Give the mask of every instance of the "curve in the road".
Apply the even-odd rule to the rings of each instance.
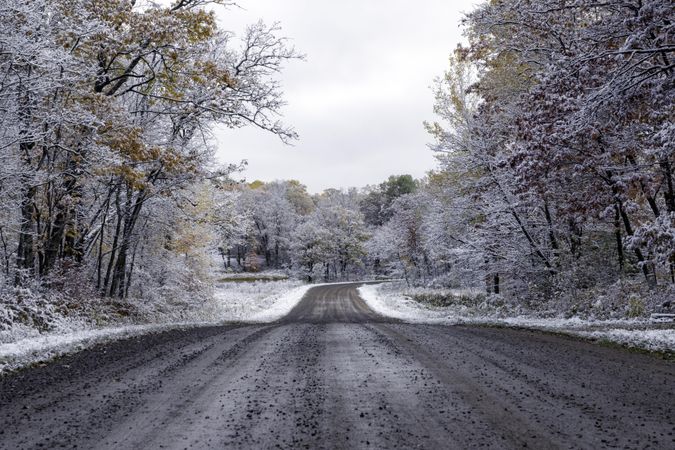
[[[312,323],[317,324],[344,323],[390,322],[394,320],[379,315],[366,305],[355,289],[363,283],[338,283],[319,286],[310,289],[297,305],[280,322],[285,323]]]

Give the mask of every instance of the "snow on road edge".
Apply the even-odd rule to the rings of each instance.
[[[644,349],[652,351],[660,351],[675,352],[675,330],[669,329],[637,330],[613,329],[614,330],[594,331],[589,332],[581,331],[574,331],[570,333],[579,336],[596,340],[605,340],[630,347]]]
[[[412,323],[422,323],[457,324],[456,318],[454,321],[445,314],[441,314],[437,311],[424,308],[418,303],[403,297],[394,298],[380,295],[379,288],[383,285],[379,284],[361,286],[357,289],[360,296],[372,310],[381,315]]]
[[[76,352],[93,346],[97,344],[141,335],[153,332],[158,332],[176,329],[187,328],[202,325],[210,325],[205,323],[176,323],[172,324],[160,324],[134,325],[119,327],[112,327],[57,334],[48,334],[22,339],[15,342],[0,344],[0,373],[22,367],[33,363],[47,360],[70,353]]]
[[[45,361],[68,354],[80,351],[98,344],[142,335],[150,333],[189,328],[200,326],[211,326],[226,323],[234,320],[240,322],[253,323],[272,322],[284,316],[299,302],[307,291],[315,285],[303,285],[283,293],[277,298],[269,299],[271,306],[261,311],[253,312],[251,317],[245,318],[240,318],[224,316],[220,320],[208,321],[197,321],[174,323],[134,325],[83,330],[62,333],[49,333],[25,338],[12,342],[0,344],[0,374],[38,362]]]
[[[647,329],[653,324],[644,320],[615,320],[595,321],[576,318],[569,319],[553,318],[549,319],[524,317],[499,318],[493,317],[470,317],[462,316],[442,308],[429,308],[403,296],[381,295],[380,290],[381,285],[365,285],[358,289],[361,298],[377,313],[411,323],[441,324],[452,325],[458,324],[500,326],[559,333],[599,341],[608,341],[629,347],[654,351],[675,352],[675,329]]]
[[[267,323],[276,321],[286,315],[297,305],[307,292],[310,289],[319,285],[305,285],[294,288],[290,291],[285,293],[278,298],[270,307],[255,314],[248,320],[245,322],[262,323]]]
[[[45,361],[68,354],[80,351],[98,344],[143,335],[148,333],[191,328],[199,326],[210,326],[227,323],[232,321],[246,323],[267,323],[276,321],[290,312],[311,288],[328,284],[340,284],[338,283],[322,283],[324,284],[303,285],[261,301],[265,308],[260,311],[249,311],[250,317],[235,317],[223,316],[221,320],[207,321],[199,321],[159,324],[132,325],[84,330],[62,333],[48,333],[17,340],[13,342],[0,344],[0,374],[38,362]]]

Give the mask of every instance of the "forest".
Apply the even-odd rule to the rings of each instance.
[[[479,5],[462,20],[466,42],[450,52],[448,70],[434,82],[435,105],[426,124],[431,148],[413,148],[410,152],[435,152],[439,165],[421,179],[398,173],[375,185],[309,193],[300,180],[238,182],[240,161],[224,166],[216,163],[213,126],[258,127],[289,143],[299,137],[280,117],[284,102],[278,76],[287,61],[302,58],[276,25],[254,24],[239,38],[219,25],[212,8],[234,6],[231,1],[177,0],[168,5],[143,5],[132,0],[3,0],[0,19],[0,322],[23,320],[29,300],[44,309],[81,310],[104,304],[200,303],[212,296],[214,272],[278,271],[308,282],[373,279],[404,279],[407,287],[472,288],[504,301],[565,311],[585,298],[591,303],[601,294],[617,305],[630,304],[635,315],[643,314],[675,294],[675,124],[675,15],[672,1],[492,0]]]

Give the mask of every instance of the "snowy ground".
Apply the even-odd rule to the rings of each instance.
[[[217,310],[214,314],[222,321],[231,322],[271,322],[282,317],[296,305],[310,287],[297,280],[282,280],[280,281],[261,281],[249,283],[220,283],[216,288],[215,295]]]
[[[659,324],[646,319],[618,320],[584,320],[577,318],[566,319],[558,318],[537,318],[522,316],[506,318],[488,315],[474,315],[465,306],[451,307],[429,307],[410,299],[399,290],[389,288],[385,285],[365,285],[358,290],[367,305],[380,314],[412,323],[456,324],[503,326],[525,328],[571,335],[599,341],[608,341],[629,347],[657,351],[675,352],[675,324]]]
[[[282,280],[278,281],[262,281],[247,283],[219,283],[216,287],[213,301],[205,304],[203,308],[192,315],[192,320],[167,323],[96,327],[79,320],[74,320],[70,323],[65,319],[54,332],[43,333],[21,326],[0,333],[0,373],[36,362],[48,360],[57,356],[77,351],[103,342],[136,336],[147,333],[179,328],[220,324],[230,322],[271,322],[284,316],[298,303],[310,286],[296,280]]]
[[[10,342],[0,344],[0,373],[26,365],[48,360],[61,355],[78,351],[104,342],[136,336],[148,333],[193,326],[195,324],[151,324],[147,325],[134,325],[115,327],[109,327],[76,331],[40,334]]]
[[[279,280],[244,283],[220,282],[216,287],[212,301],[186,321],[163,323],[96,327],[77,320],[69,324],[65,322],[55,332],[41,333],[22,327],[0,333],[0,372],[49,359],[103,342],[171,329],[235,322],[262,323],[275,321],[286,315],[302,298],[310,288],[318,285],[306,285],[296,280]],[[386,284],[362,286],[359,290],[361,296],[371,308],[380,314],[413,323],[464,324],[518,327],[561,333],[597,340],[605,340],[628,346],[657,351],[675,352],[675,330],[672,324],[655,324],[647,319],[623,320],[595,320],[536,318],[523,316],[505,317],[478,315],[467,310],[466,306],[452,307],[430,307],[412,300]]]
[[[163,323],[143,324],[129,324],[97,327],[78,319],[70,321],[63,319],[56,330],[48,333],[40,333],[36,330],[19,325],[10,330],[0,331],[0,373],[30,364],[51,359],[61,355],[74,352],[104,342],[131,337],[147,333],[197,326],[205,326],[236,322],[253,323],[269,323],[284,317],[302,298],[309,289],[320,284],[307,285],[300,281],[289,279],[283,280],[244,282],[221,282],[216,284],[212,301],[205,303],[201,309],[191,312],[188,320],[167,320]]]

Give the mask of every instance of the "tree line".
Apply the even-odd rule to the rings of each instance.
[[[218,248],[224,268],[237,271],[256,271],[268,269],[286,270],[307,281],[357,279],[378,275],[390,275],[382,264],[369,256],[369,246],[374,230],[390,220],[395,211],[392,207],[396,199],[417,189],[418,182],[409,175],[392,176],[381,184],[360,189],[328,189],[319,194],[310,195],[298,180],[250,183],[231,187],[229,206],[220,210],[218,224]]]
[[[31,1],[5,0],[0,8],[0,244],[3,282],[20,286],[49,285],[59,279],[81,277],[102,296],[127,297],[135,278],[156,285],[167,265],[181,265],[174,247],[196,219],[189,216],[199,203],[197,196],[209,179],[213,190],[221,189],[234,167],[214,167],[212,129],[214,123],[236,128],[252,124],[286,140],[295,138],[295,133],[277,120],[283,102],[276,76],[286,60],[298,57],[274,25],[254,24],[240,37],[219,28],[213,8],[231,6],[232,1],[176,0],[165,6],[132,0],[37,0]]]
[[[139,4],[132,0],[37,0],[29,2],[7,0],[0,8],[0,262],[4,286],[58,288],[68,279],[104,297],[148,296],[172,291],[183,293],[207,283],[211,250],[218,252],[224,269],[257,271],[269,268],[290,271],[309,281],[387,276],[404,278],[410,285],[481,286],[491,294],[544,298],[641,279],[645,289],[659,289],[675,283],[675,193],[673,173],[675,143],[674,6],[667,0],[591,2],[587,0],[491,1],[479,5],[463,19],[466,42],[452,51],[447,72],[434,84],[436,120],[426,124],[440,166],[421,179],[397,174],[376,185],[311,195],[299,181],[234,183],[230,176],[239,166],[216,167],[212,125],[256,126],[290,141],[297,135],[277,119],[283,102],[276,76],[285,61],[299,56],[280,36],[278,26],[253,25],[239,38],[219,28],[211,7],[232,5],[230,1],[178,0],[167,6]]]
[[[468,43],[453,51],[448,72],[437,82],[435,111],[442,120],[426,125],[436,140],[433,146],[440,162],[441,192],[438,197],[450,213],[446,230],[453,255],[479,269],[490,291],[498,294],[505,286],[518,291],[536,290],[548,296],[573,287],[585,288],[609,284],[639,275],[650,288],[675,282],[675,192],[673,188],[675,93],[673,20],[675,16],[673,2],[663,0],[594,2],[585,0],[507,1],[488,1],[466,15],[463,24]]]
[[[673,174],[675,143],[674,39],[673,34],[674,5],[665,0],[618,2],[505,0],[483,3],[464,17],[463,26],[467,40],[451,54],[449,70],[435,84],[435,111],[439,119],[426,124],[440,165],[423,180],[388,184],[360,191],[359,208],[368,232],[362,263],[369,273],[384,273],[404,277],[413,284],[482,285],[490,294],[531,295],[549,299],[563,292],[597,288],[640,278],[645,289],[666,288],[675,282],[675,197]]]

